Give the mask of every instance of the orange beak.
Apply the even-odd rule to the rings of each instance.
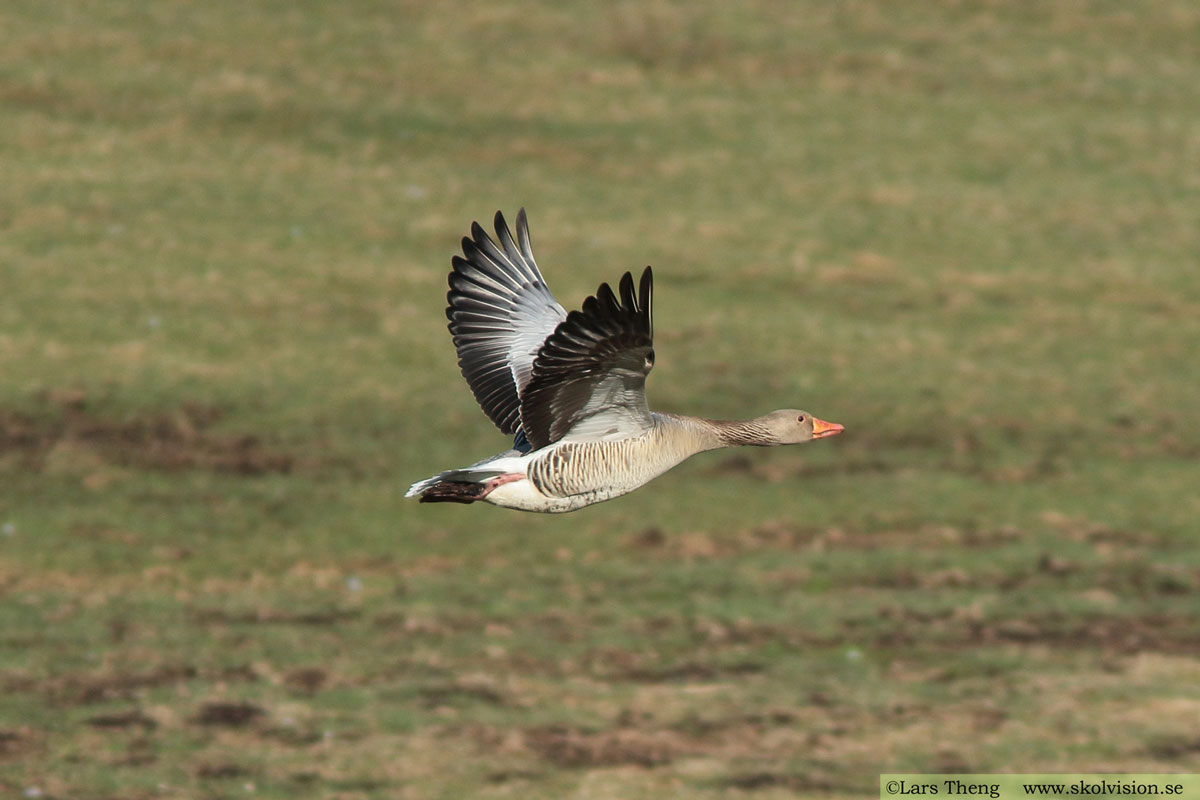
[[[828,437],[836,435],[844,431],[844,425],[829,422],[813,417],[813,438],[816,439]]]

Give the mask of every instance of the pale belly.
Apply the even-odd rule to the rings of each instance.
[[[633,489],[611,490],[601,490],[566,496],[556,496],[543,494],[528,478],[499,485],[484,497],[484,501],[498,506],[520,510],[548,513],[565,513],[628,493]]]
[[[556,513],[568,512],[626,494],[638,488],[682,461],[690,454],[677,453],[651,441],[646,437],[612,442],[585,442],[560,444],[529,461],[526,478],[500,484],[483,499],[495,505],[523,510]]]

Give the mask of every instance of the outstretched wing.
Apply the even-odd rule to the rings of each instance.
[[[483,411],[506,434],[516,433],[521,427],[520,397],[530,380],[536,353],[567,314],[548,289],[534,259],[530,243],[526,213],[522,207],[517,216],[517,236],[515,241],[500,211],[494,221],[499,247],[476,221],[471,227],[471,237],[462,239],[463,257],[453,257],[449,283],[447,316],[462,373]]]
[[[586,440],[631,437],[653,425],[644,392],[645,379],[654,364],[651,305],[652,299],[652,270],[645,268],[636,295],[632,275],[627,272],[619,283],[619,300],[607,283],[600,286],[596,294],[584,300],[582,310],[570,312],[543,344],[534,361],[531,380],[522,393],[520,411],[523,430],[534,450],[564,438]]]

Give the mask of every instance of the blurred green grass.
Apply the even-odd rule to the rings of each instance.
[[[872,795],[880,771],[1200,771],[1194,734],[1200,647],[1195,343],[1200,339],[1200,12],[1190,3],[985,3],[512,4],[262,3],[10,3],[0,10],[0,375],[0,788],[50,797],[667,797]],[[458,376],[442,313],[447,262],[471,220],[528,207],[537,259],[564,305],[645,262],[655,265],[659,363],[648,388],[656,409],[735,417],[796,405],[847,425],[847,435],[800,449],[708,454],[628,497],[559,519],[402,501],[409,482],[503,447]]]

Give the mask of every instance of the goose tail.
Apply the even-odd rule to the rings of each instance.
[[[484,471],[473,469],[458,469],[443,472],[413,484],[406,493],[405,498],[418,497],[421,503],[448,502],[468,504],[482,499],[496,486],[496,480],[502,473],[495,471]]]
[[[416,497],[420,495],[425,491],[438,483],[444,473],[439,474],[412,484],[405,494],[406,498]]]
[[[491,488],[482,484],[467,482],[443,481],[430,486],[421,492],[418,502],[425,503],[436,503],[447,502],[469,504],[483,499]]]

